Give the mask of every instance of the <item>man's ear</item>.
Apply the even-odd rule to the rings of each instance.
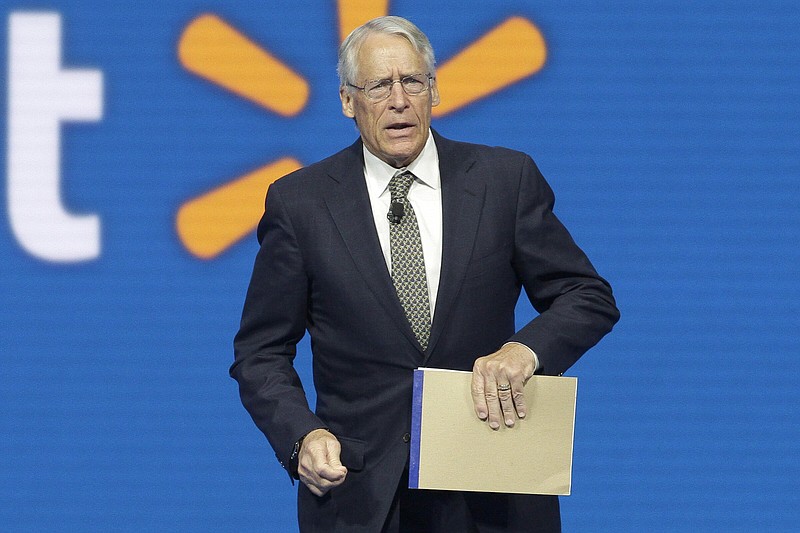
[[[346,87],[341,87],[339,92],[342,105],[342,111],[345,116],[351,118],[355,117],[353,106],[353,95],[351,91]]]
[[[440,97],[436,80],[435,77],[431,82],[431,97],[432,101],[431,106],[435,106],[439,105],[440,101]]]

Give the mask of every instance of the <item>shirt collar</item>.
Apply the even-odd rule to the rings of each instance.
[[[433,189],[440,189],[440,179],[438,153],[433,136],[429,129],[427,142],[422,151],[415,160],[406,167],[399,169],[393,167],[370,152],[364,144],[363,149],[366,179],[372,182],[379,196],[383,195],[388,189],[389,182],[397,170],[407,170],[413,173],[421,183]]]

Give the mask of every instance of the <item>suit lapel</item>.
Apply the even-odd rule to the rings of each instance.
[[[474,174],[469,173],[476,161],[458,149],[458,145],[434,133],[438,151],[442,190],[443,228],[442,241],[442,261],[439,288],[430,338],[423,363],[427,362],[443,330],[457,294],[460,290],[472,251],[484,202],[485,184]]]
[[[363,173],[363,154],[361,141],[356,141],[332,167],[329,173],[331,180],[330,185],[325,195],[325,202],[348,251],[366,284],[403,334],[421,351],[423,351],[412,331],[395,291],[379,242]]]

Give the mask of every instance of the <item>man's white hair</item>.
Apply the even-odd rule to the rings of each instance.
[[[396,16],[384,16],[372,20],[354,29],[342,43],[339,48],[337,70],[340,81],[340,87],[345,88],[350,84],[359,85],[365,80],[358,79],[357,64],[357,57],[359,49],[367,37],[375,33],[401,36],[408,40],[415,50],[422,55],[427,71],[431,76],[435,76],[435,59],[433,49],[428,38],[416,25],[404,18]]]

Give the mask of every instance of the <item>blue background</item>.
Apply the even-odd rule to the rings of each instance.
[[[571,369],[579,384],[572,496],[561,499],[565,531],[795,531],[800,529],[800,281],[800,98],[800,3],[785,1],[393,1],[389,12],[411,18],[431,37],[440,63],[511,15],[523,15],[540,27],[549,48],[542,72],[433,123],[447,137],[520,149],[533,156],[557,193],[556,211],[614,289],[623,317],[616,329]],[[97,213],[102,219],[102,255],[95,261],[70,265],[46,263],[23,252],[3,215],[0,233],[0,531],[295,531],[294,489],[239,402],[235,383],[227,377],[235,332],[257,244],[252,235],[213,261],[197,260],[183,248],[174,229],[175,213],[182,202],[284,155],[309,164],[350,143],[357,133],[340,112],[334,66],[339,32],[334,2],[248,1],[31,2],[11,0],[0,7],[0,82],[6,90],[8,14],[23,9],[52,10],[63,16],[63,68],[86,67],[104,71],[105,109],[102,121],[63,127],[62,184],[64,203],[75,213]],[[177,61],[176,43],[185,25],[202,12],[215,12],[301,74],[311,85],[310,101],[297,117],[283,119],[186,72]],[[306,344],[297,362],[306,377],[310,358]],[[5,112],[0,157],[6,161]],[[530,318],[530,306],[522,303],[519,320]]]

